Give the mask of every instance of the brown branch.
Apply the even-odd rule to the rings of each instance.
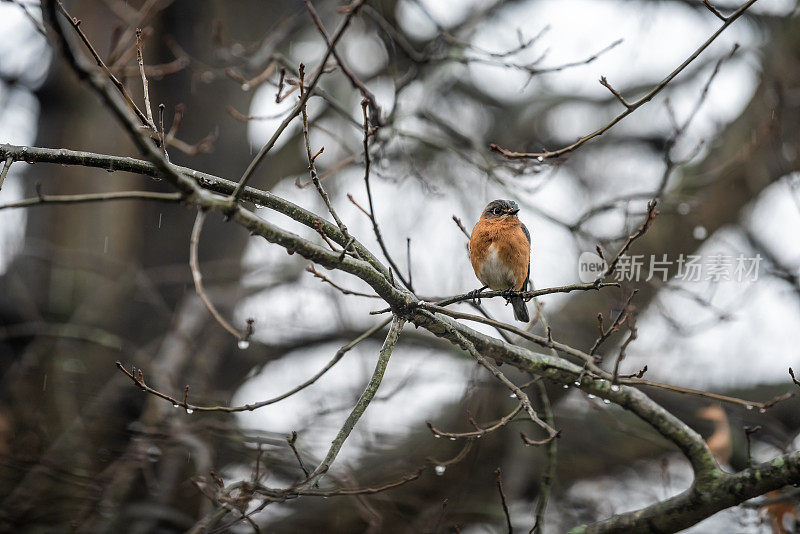
[[[657,203],[657,199],[651,199],[647,205],[647,216],[636,232],[628,237],[626,241],[615,257],[609,265],[601,278],[603,279],[611,275],[614,271],[621,257],[625,254],[632,244],[635,241],[646,233],[659,213],[656,209]]]
[[[509,513],[506,496],[504,491],[502,482],[501,471],[499,467],[495,469],[494,473],[499,492],[508,530],[508,534],[513,534],[513,529]]]
[[[366,0],[355,0],[349,7],[344,20],[334,34],[314,76],[297,103],[267,142],[248,165],[230,197],[232,203],[238,200],[256,168],[276,142],[279,137],[301,110],[312,93],[323,73],[325,64],[332,53],[334,48],[343,35],[355,15]]]
[[[199,239],[207,212],[199,208],[191,235],[190,242],[190,254],[189,263],[196,291],[208,310],[217,322],[234,337],[243,342],[249,342],[246,331],[239,331],[221,315],[206,293],[203,286],[202,277],[199,266],[198,251]]]
[[[790,366],[789,371],[789,373],[794,384],[800,387],[800,380],[798,380],[795,376],[793,369]]]
[[[348,194],[348,197],[352,203],[368,216],[372,224],[374,234],[384,256],[394,270],[397,274],[404,286],[413,292],[413,287],[410,280],[405,278],[389,252],[384,240],[378,223],[376,217],[370,183],[370,173],[371,163],[369,151],[370,120],[366,110],[367,106],[367,100],[363,98],[361,103],[363,119],[363,147],[365,162],[364,181],[368,199],[369,211],[366,210],[357,203],[352,196]]]
[[[453,214],[452,218],[455,223],[461,231],[466,237],[469,241],[471,239],[471,235],[469,234],[460,218]]]
[[[329,198],[318,177],[315,165],[315,159],[323,152],[324,147],[320,148],[316,155],[312,155],[310,144],[309,131],[309,125],[304,88],[304,74],[305,66],[301,63],[299,67],[300,85],[300,98],[303,103],[301,107],[302,125],[302,132],[307,156],[309,173],[312,181],[319,194],[343,235],[350,241],[352,241],[346,226],[335,211]],[[347,252],[350,245],[343,247],[342,259]],[[358,253],[354,251],[352,253],[358,258]]]
[[[291,436],[286,438],[286,440],[289,446],[297,460],[306,478],[309,478],[310,472],[306,467],[295,445],[298,435],[296,431],[292,431]]]
[[[289,397],[313,384],[339,362],[344,355],[355,346],[364,340],[370,337],[388,325],[391,319],[386,319],[372,327],[349,343],[340,348],[329,362],[313,376],[301,384],[282,394],[270,399],[254,403],[237,406],[203,406],[188,403],[185,397],[183,401],[155,389],[146,384],[143,379],[139,380],[135,375],[127,371],[119,361],[115,362],[118,368],[133,380],[134,384],[143,391],[165,400],[188,411],[195,412],[221,412],[230,413],[252,411],[276,403]]]
[[[627,104],[625,110],[604,126],[582,137],[575,142],[558,150],[533,153],[515,152],[501,147],[495,143],[490,144],[490,149],[499,153],[507,159],[535,159],[539,161],[559,157],[574,151],[587,142],[603,134],[647,102],[651,100],[659,93],[679,74],[703,52],[711,43],[749,8],[756,0],[748,0],[728,17],[724,17],[722,26],[715,32],[682,63],[647,93],[636,101]]]
[[[349,295],[360,296],[370,298],[381,298],[377,295],[359,292],[346,289],[340,286],[334,282],[329,278],[323,274],[317,271],[313,265],[308,265],[305,270],[310,273],[315,277],[321,279],[325,283],[330,285],[345,295]]]
[[[593,357],[601,345],[612,335],[617,332],[627,319],[630,309],[630,303],[634,296],[638,293],[638,289],[634,289],[626,300],[626,301],[613,323],[607,330],[603,330],[602,314],[598,314],[598,320],[600,324],[600,335],[591,348],[589,352]]]
[[[624,378],[624,375],[620,375],[619,383],[623,384],[639,386],[647,386],[675,392],[714,400],[731,404],[735,404],[746,407],[748,409],[758,408],[762,413],[771,407],[778,403],[793,397],[795,395],[790,393],[777,396],[765,402],[758,402],[694,389],[657,382],[635,377],[629,378]]]
[[[1,171],[0,169],[0,190],[1,190],[8,173],[14,160],[10,155],[4,161],[3,166]]]
[[[719,10],[712,5],[709,0],[703,0],[703,4],[717,17],[723,22],[727,22],[728,18],[721,14]]]
[[[522,403],[518,403],[516,407],[508,414],[504,416],[496,422],[486,427],[480,427],[474,420],[471,415],[468,415],[470,422],[476,429],[475,431],[465,432],[449,432],[443,431],[435,427],[431,421],[426,421],[426,424],[435,437],[443,437],[451,439],[468,439],[470,440],[480,438],[490,433],[503,427],[511,421],[521,411],[523,407]]]
[[[323,23],[312,4],[309,0],[305,0],[305,4],[314,23],[323,37],[327,45],[331,50],[333,56],[342,71],[351,83],[362,95],[368,102],[370,109],[370,120],[375,127],[379,127],[383,126],[383,121],[381,117],[381,109],[374,95],[354,73],[347,66],[337,51],[326,30]]]
[[[179,202],[183,200],[183,195],[179,193],[163,193],[147,191],[129,191],[89,194],[63,195],[47,195],[43,194],[39,191],[40,194],[35,197],[23,199],[5,204],[0,205],[0,210],[15,208],[24,208],[48,204],[60,204],[83,203],[125,200],[148,200],[162,202]]]
[[[608,82],[605,76],[600,76],[599,82],[611,92],[620,102],[624,106],[629,109],[631,108],[631,104],[627,102],[623,96]]]
[[[633,318],[627,322],[629,323],[629,334],[621,346],[614,365],[612,383],[617,385],[619,382],[619,371],[621,362],[625,359],[627,348],[631,342],[637,339],[638,335],[638,330],[634,324]]]
[[[594,282],[583,284],[577,284],[526,291],[483,291],[478,295],[480,299],[499,297],[508,298],[512,296],[518,296],[528,300],[545,295],[559,293],[567,293],[575,291],[583,291],[598,290],[605,287],[620,287],[620,284],[616,282],[604,282],[598,280]],[[433,304],[444,307],[456,303],[464,301],[475,300],[476,296],[475,291],[438,300]],[[391,310],[389,308],[370,312],[374,314],[386,313]]]
[[[103,71],[119,92],[128,106],[132,109],[143,125],[150,128],[154,134],[156,130],[155,125],[138,107],[130,96],[122,83],[116,78],[97,52],[86,35],[80,27],[81,21],[71,16],[65,9],[60,0],[57,0],[57,5],[62,14],[70,23],[92,56],[96,63]]]
[[[489,362],[476,348],[474,344],[464,337],[461,333],[454,329],[449,330],[459,342],[460,346],[469,352],[474,359],[491,373],[504,385],[511,390],[525,410],[532,421],[538,426],[547,432],[548,436],[544,439],[539,441],[529,440],[523,435],[523,441],[528,445],[540,445],[545,444],[559,435],[559,432],[542,420],[534,410],[527,395],[517,386],[512,382],[494,365]],[[423,311],[423,313],[428,315],[435,320],[435,318],[431,312]]]
[[[148,122],[155,130],[155,124],[152,113],[149,95],[149,88],[143,61],[142,48],[142,30],[139,28],[136,29],[136,45],[137,61],[143,86],[143,95]]]

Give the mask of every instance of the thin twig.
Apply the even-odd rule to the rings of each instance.
[[[625,254],[632,244],[635,241],[646,233],[659,213],[656,209],[657,203],[657,199],[651,199],[647,205],[647,215],[645,219],[634,234],[628,236],[626,241],[615,257],[608,266],[601,279],[610,276],[614,271],[622,256]]]
[[[397,274],[401,281],[410,291],[414,292],[411,282],[405,278],[389,252],[384,240],[378,223],[376,217],[370,183],[370,171],[371,163],[369,151],[370,124],[368,115],[366,110],[367,106],[367,100],[363,98],[361,103],[363,119],[363,146],[365,162],[364,181],[368,199],[369,211],[366,210],[357,203],[351,195],[347,195],[351,202],[367,215],[372,223],[374,233],[384,256]]]
[[[513,529],[508,508],[506,496],[504,491],[502,482],[501,471],[499,467],[495,469],[494,473],[499,492],[508,530],[508,534],[513,534]]]
[[[518,296],[527,300],[540,296],[558,293],[567,293],[575,291],[588,291],[597,290],[607,287],[620,287],[619,282],[602,282],[599,278],[597,281],[589,283],[555,287],[526,291],[507,291],[503,290],[495,291],[484,291],[479,294],[481,299],[500,297],[506,298]],[[474,292],[469,292],[463,294],[457,295],[436,301],[435,305],[443,307],[459,302],[475,300],[476,296]],[[372,312],[372,314],[379,314],[391,311],[390,307]]]
[[[312,265],[308,265],[305,270],[310,273],[315,277],[330,285],[345,295],[351,295],[372,298],[381,298],[378,295],[365,293],[346,289],[340,286],[323,274],[316,270],[316,268]]]
[[[296,105],[292,109],[267,142],[249,164],[230,197],[231,202],[236,202],[239,198],[256,168],[276,142],[279,137],[301,110],[312,93],[324,71],[324,66],[333,52],[333,49],[341,38],[355,15],[366,0],[355,0],[348,8],[344,20],[334,34],[314,76]]]
[[[155,133],[156,129],[155,125],[137,106],[127,91],[124,85],[116,78],[108,67],[103,61],[83,31],[80,27],[81,21],[71,16],[65,9],[60,0],[57,0],[57,5],[64,17],[68,20],[94,59],[97,65],[101,68],[108,78],[118,90],[127,104],[134,112],[141,122]]]
[[[754,427],[744,426],[744,430],[746,438],[746,442],[747,462],[748,467],[752,467],[751,442],[751,435],[761,430],[762,426],[758,425]]]
[[[468,240],[471,239],[471,236],[467,231],[465,227],[460,218],[453,214],[452,218],[461,231],[466,237]]]
[[[634,289],[631,293],[611,326],[605,331],[602,328],[602,314],[598,314],[598,320],[600,323],[600,335],[596,340],[589,352],[590,355],[594,356],[601,345],[612,335],[617,332],[627,319],[629,314],[631,300],[638,293],[638,289]]]
[[[1,171],[0,169],[0,191],[4,183],[6,177],[10,169],[13,162],[14,162],[13,158],[9,155],[5,160],[3,166]]]
[[[144,391],[169,402],[176,406],[195,412],[221,412],[230,413],[252,411],[278,402],[291,396],[313,384],[339,362],[346,353],[358,344],[376,333],[388,325],[391,319],[387,319],[375,325],[353,340],[339,349],[330,361],[319,371],[313,376],[301,384],[282,394],[264,401],[238,406],[201,406],[187,403],[185,397],[183,401],[159,391],[149,386],[135,374],[127,371],[119,361],[115,362],[117,367],[132,380],[137,387]]]
[[[710,44],[751,6],[758,0],[749,0],[730,15],[722,18],[723,22],[722,26],[716,31],[682,63],[647,93],[636,101],[627,104],[626,109],[605,125],[591,133],[579,139],[575,142],[558,150],[533,153],[515,152],[501,147],[495,143],[490,144],[490,149],[499,153],[509,159],[534,159],[541,161],[547,159],[556,158],[569,153],[577,149],[587,142],[605,133],[637,109],[654,98],[660,92],[679,74],[703,52]]]
[[[308,478],[310,472],[306,467],[295,445],[298,435],[296,431],[292,431],[291,436],[286,438],[287,443],[294,454],[306,478]]]
[[[180,193],[163,193],[148,191],[123,191],[121,192],[115,192],[91,194],[61,195],[45,195],[40,193],[37,197],[28,198],[0,205],[0,210],[15,208],[24,208],[48,204],[61,204],[84,203],[113,201],[124,200],[147,200],[161,202],[178,202],[182,201],[183,197]]]
[[[143,61],[142,48],[142,30],[139,28],[136,29],[136,43],[137,61],[143,86],[143,95],[148,122],[152,125],[155,126],[152,113],[149,95],[149,88]]]
[[[311,179],[318,192],[343,235],[351,242],[351,239],[346,226],[335,211],[329,198],[319,179],[315,164],[316,157],[320,155],[325,147],[320,148],[316,155],[312,155],[310,144],[309,131],[309,125],[304,88],[304,74],[305,66],[301,63],[299,67],[300,86],[300,98],[303,103],[301,107],[302,125],[302,130],[308,162],[308,167]],[[342,252],[342,258],[343,258],[349,246],[345,246]],[[357,252],[353,252],[356,257],[358,257]]]
[[[723,22],[727,22],[728,18],[721,14],[719,10],[712,5],[709,0],[703,0],[703,4],[717,17]]]
[[[630,110],[631,104],[627,102],[623,96],[609,83],[605,76],[601,76],[599,80],[600,84],[607,88],[620,102],[624,106]]]
[[[789,371],[789,373],[792,380],[794,384],[800,387],[800,380],[798,380],[795,376],[793,369],[790,366]]]
[[[341,70],[350,81],[353,86],[360,91],[362,95],[368,102],[371,110],[370,115],[370,119],[373,125],[379,127],[383,125],[383,121],[381,117],[381,109],[374,95],[354,73],[347,66],[337,51],[326,30],[323,23],[312,4],[309,0],[305,0],[305,5],[311,16],[314,23],[323,37],[328,47],[330,47],[332,53]]]
[[[206,213],[203,209],[199,209],[196,218],[191,235],[190,244],[190,256],[189,263],[196,291],[204,304],[211,314],[219,324],[236,338],[240,340],[246,341],[246,333],[238,330],[220,314],[205,292],[202,281],[202,275],[199,268],[198,251],[199,238],[206,217]]]
[[[523,406],[527,414],[534,423],[547,432],[548,436],[541,441],[527,439],[523,433],[522,438],[525,443],[529,445],[540,445],[544,444],[558,436],[559,432],[554,429],[540,418],[533,408],[527,395],[517,386],[506,377],[496,366],[492,364],[484,357],[480,353],[475,347],[473,343],[463,336],[459,331],[448,326],[442,323],[459,342],[460,346],[469,352],[474,359],[491,373],[502,383],[511,390]],[[423,313],[428,315],[436,321],[435,317],[431,312],[423,311]]]
[[[490,433],[503,427],[511,421],[521,411],[523,407],[522,403],[518,403],[512,411],[495,422],[486,427],[479,427],[472,418],[470,421],[476,429],[475,431],[463,432],[449,432],[443,431],[435,427],[431,421],[426,421],[426,424],[435,437],[443,437],[451,439],[475,439],[480,438]]]
[[[637,339],[638,335],[638,329],[636,328],[634,318],[633,317],[628,321],[629,329],[629,335],[622,344],[619,350],[619,352],[616,358],[613,371],[612,384],[619,384],[619,376],[620,364],[625,358],[627,349],[631,342]]]

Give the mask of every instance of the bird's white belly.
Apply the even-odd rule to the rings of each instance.
[[[482,264],[478,276],[482,283],[494,290],[502,290],[515,288],[515,272],[500,260],[495,244],[490,244],[487,255]]]

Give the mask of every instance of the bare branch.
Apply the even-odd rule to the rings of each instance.
[[[319,194],[323,200],[329,212],[333,217],[337,225],[342,233],[348,240],[349,245],[344,247],[342,253],[342,259],[353,241],[349,234],[346,226],[339,217],[332,205],[330,200],[320,181],[316,171],[315,160],[323,151],[323,146],[316,154],[312,156],[309,136],[309,125],[304,89],[304,72],[305,66],[301,63],[299,67],[300,85],[300,98],[303,103],[301,107],[302,125],[303,136],[305,145],[308,162],[308,167],[311,179]],[[357,252],[353,252],[357,256]]]
[[[183,200],[181,193],[162,193],[147,191],[124,191],[117,192],[90,194],[64,195],[45,195],[40,193],[38,196],[0,205],[0,210],[15,208],[24,208],[48,204],[61,204],[84,203],[113,201],[124,200],[146,200],[162,202],[179,202]]]
[[[239,340],[245,342],[249,341],[245,331],[239,331],[228,322],[219,312],[209,298],[204,289],[202,281],[202,275],[199,268],[198,251],[199,239],[206,215],[205,210],[198,210],[190,241],[190,257],[189,262],[196,291],[210,313],[219,324],[232,335]]]
[[[679,74],[690,64],[726,29],[746,11],[751,6],[758,0],[749,0],[727,18],[723,18],[724,24],[715,32],[682,63],[642,97],[631,103],[626,103],[626,109],[604,126],[582,137],[575,142],[558,150],[533,153],[515,152],[501,147],[495,143],[490,144],[490,149],[499,153],[507,159],[534,159],[541,161],[559,157],[574,151],[587,142],[603,134],[637,109],[654,98],[659,93]]]
[[[189,404],[186,397],[181,401],[149,386],[143,380],[139,381],[137,377],[128,372],[118,360],[116,363],[117,367],[133,380],[135,385],[146,392],[170,402],[175,406],[181,407],[188,411],[197,412],[221,412],[230,413],[252,411],[276,403],[289,397],[313,384],[339,362],[346,353],[359,343],[375,334],[388,325],[391,319],[386,319],[372,327],[349,343],[340,348],[326,365],[312,377],[283,394],[267,400],[239,406],[205,406]],[[0,331],[0,338],[3,332]]]
[[[342,71],[354,87],[359,90],[368,103],[370,108],[370,121],[377,127],[383,126],[383,121],[381,115],[381,109],[374,95],[354,73],[347,66],[337,51],[334,43],[332,43],[330,37],[325,28],[323,23],[310,0],[305,0],[305,4],[314,23],[323,37],[333,56]]]
[[[504,513],[508,530],[508,534],[513,534],[513,529],[508,509],[506,496],[503,487],[502,482],[501,471],[499,467],[494,471],[496,481],[501,499],[502,506]]]
[[[451,439],[476,439],[484,436],[507,425],[521,411],[523,407],[522,403],[518,403],[516,407],[508,414],[504,416],[496,422],[486,427],[481,427],[472,419],[471,415],[468,416],[471,422],[476,429],[475,431],[465,432],[449,432],[443,431],[435,427],[432,422],[426,421],[427,426],[436,437],[443,437]]]
[[[335,283],[326,276],[315,269],[314,265],[310,265],[306,267],[306,271],[310,273],[315,277],[321,279],[325,283],[330,285],[345,295],[349,295],[360,296],[370,298],[381,298],[377,295],[359,292],[346,289],[342,287]]]
[[[143,86],[143,95],[148,122],[155,130],[155,124],[152,113],[149,95],[149,88],[145,71],[142,53],[142,30],[138,28],[136,30],[136,41],[137,61]]]
[[[617,90],[613,88],[607,80],[605,76],[600,76],[599,82],[611,92],[620,102],[624,106],[629,109],[631,106]]]
[[[312,473],[298,488],[306,489],[314,485],[328,470],[358,421],[365,411],[374,397],[380,385],[388,364],[389,359],[406,320],[396,316],[392,320],[391,326],[380,352],[376,367],[370,380],[333,442],[326,456]]]
[[[247,167],[230,197],[231,202],[236,202],[240,197],[244,189],[256,168],[276,142],[278,138],[302,108],[312,93],[312,89],[316,86],[324,71],[324,66],[331,55],[334,48],[343,35],[355,15],[366,0],[355,0],[347,11],[344,20],[334,34],[314,76],[296,105],[289,113],[267,142],[253,159]]]
[[[728,18],[721,14],[718,9],[713,6],[710,2],[709,0],[703,0],[703,4],[718,18],[723,22],[727,22]]]
[[[476,349],[475,345],[455,329],[450,329],[450,333],[458,340],[458,344],[467,351],[484,367],[509,389],[510,389],[520,402],[530,418],[534,423],[547,432],[548,436],[544,439],[539,441],[529,440],[523,436],[523,440],[529,445],[542,445],[557,437],[559,432],[554,429],[540,418],[533,408],[527,395],[517,386],[506,377],[497,367],[492,364]],[[422,313],[434,318],[433,314],[424,310]]]
[[[0,171],[0,191],[4,183],[6,177],[14,160],[11,156],[7,156],[4,161],[3,167]]]
[[[413,292],[414,291],[410,281],[405,278],[389,252],[384,240],[378,223],[375,214],[370,184],[370,169],[371,163],[369,151],[370,121],[367,111],[367,102],[364,98],[361,103],[363,118],[363,146],[365,161],[364,181],[369,205],[369,211],[366,210],[357,203],[351,195],[347,195],[350,201],[369,217],[372,223],[374,233],[384,256],[397,274],[404,286]]]

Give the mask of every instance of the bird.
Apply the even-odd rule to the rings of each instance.
[[[529,281],[531,240],[529,231],[516,215],[521,210],[515,201],[509,200],[494,200],[486,206],[471,233],[469,249],[471,263],[476,276],[484,287],[473,292],[476,297],[487,287],[493,290],[517,291],[525,289]],[[519,296],[510,297],[515,319],[527,323],[530,319],[525,300]]]
[[[725,410],[719,405],[713,405],[700,409],[697,413],[698,418],[714,422],[714,432],[706,441],[706,445],[720,466],[730,469],[730,461],[733,455],[732,446],[732,441],[731,426]]]

